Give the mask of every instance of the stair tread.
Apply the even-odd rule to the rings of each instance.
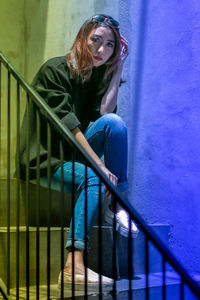
[[[145,274],[140,274],[131,281],[132,287],[132,291],[141,290],[141,289],[145,289],[146,283],[146,278]],[[150,273],[149,276],[149,288],[157,287],[161,287],[163,282],[162,283],[163,276],[162,272],[159,272],[155,273]],[[168,271],[165,273],[166,277],[166,285],[176,285],[180,284],[180,277],[176,272],[172,271]],[[116,282],[116,287],[117,293],[124,292],[129,290],[129,280],[125,279],[121,279]],[[51,297],[52,300],[60,299],[60,296],[61,292],[56,283],[52,285],[50,285]],[[47,286],[45,285],[41,285],[39,289],[40,291],[40,300],[47,299]],[[20,287],[19,290],[20,300],[25,299],[26,299],[26,287]],[[36,299],[36,286],[31,286],[30,289],[30,300],[35,299]],[[190,276],[192,276],[194,280],[200,282],[200,274],[193,274]],[[69,290],[65,290],[64,293],[64,297],[67,298],[71,297],[71,291]],[[76,291],[76,296],[82,296],[84,295],[84,291]],[[16,289],[11,289],[11,296],[14,296],[16,292]],[[90,294],[91,295],[95,293],[88,293],[88,295]]]
[[[27,231],[27,226],[10,226],[9,229],[10,232],[16,232],[18,228],[19,228],[20,233],[21,231],[23,232]],[[49,226],[50,231],[60,231],[61,229],[61,227],[57,227],[51,226],[50,228]],[[0,226],[0,232],[6,232],[8,231],[8,227],[6,226]],[[39,230],[39,231],[43,232],[47,232],[48,230],[48,227],[41,227],[40,225]],[[37,229],[37,227],[35,226],[30,226],[28,227],[29,231],[36,231]],[[101,228],[104,229],[109,229],[109,230],[113,227],[109,225],[102,225]],[[66,230],[69,230],[69,227],[65,227],[62,229]],[[94,228],[98,228],[99,227],[95,225]]]
[[[20,227],[14,226],[10,226],[10,230],[9,230],[12,234],[12,232],[16,232],[18,228],[19,228],[20,233],[21,232],[25,232],[27,231],[27,227],[25,226],[18,226]],[[31,232],[35,232],[37,231],[37,227],[33,226],[29,226],[28,229]],[[60,231],[61,229],[61,227],[49,227],[50,231]],[[48,227],[38,227],[39,231],[42,232],[46,232],[48,231]],[[8,231],[7,227],[0,227],[0,232],[5,233],[5,232],[7,233]],[[69,227],[65,227],[62,229],[66,230],[69,230]]]

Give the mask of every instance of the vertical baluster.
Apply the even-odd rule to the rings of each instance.
[[[116,233],[117,235],[116,230],[116,207],[117,209],[116,197],[113,195],[112,194],[113,202],[114,219],[113,222],[113,276],[114,280],[113,287],[113,298],[116,299],[116,279],[117,275],[116,262]]]
[[[17,202],[16,221],[17,228],[16,247],[16,299],[19,299],[19,267],[20,263],[19,246],[19,236],[20,216],[20,159],[19,155],[20,155],[19,151],[20,147],[20,86],[18,82],[17,83],[17,107],[16,126],[17,130],[16,135],[16,167],[17,187]]]
[[[7,292],[9,295],[10,285],[10,124],[10,95],[11,91],[10,90],[11,86],[10,81],[10,73],[8,69],[7,86]]]
[[[26,161],[26,223],[27,221],[26,228],[26,300],[29,300],[29,287],[30,283],[29,270],[30,268],[29,263],[30,259],[29,254],[30,244],[29,225],[30,222],[29,217],[29,203],[30,189],[29,185],[30,175],[29,167],[30,151],[30,99],[28,93],[27,95],[27,99],[26,118],[26,126],[27,130],[26,137],[26,156],[27,154]]]
[[[61,223],[61,269],[63,272],[64,267],[64,169],[63,171],[64,157],[63,141],[60,137],[59,143],[60,147],[60,153],[61,171],[61,183],[60,181],[61,187],[61,194],[60,192],[61,200],[61,209],[60,213]],[[61,271],[62,276],[61,283],[61,299],[65,298],[64,297],[64,293],[63,284],[64,275]]]
[[[166,300],[166,261],[164,256],[162,256],[162,274],[163,272],[162,276],[163,274],[162,278],[163,276],[162,291],[162,299],[165,300]]]
[[[99,214],[99,218],[98,222],[99,226],[98,231],[98,239],[99,245],[98,250],[99,248],[98,255],[98,262],[99,274],[101,275],[102,273],[102,202],[101,185],[102,183],[100,179],[99,180],[99,197],[98,202],[99,210],[98,208]],[[102,287],[101,276],[99,278],[99,299],[101,300],[102,298]]]
[[[2,158],[1,153],[1,127],[2,129],[1,122],[1,111],[2,95],[2,64],[0,59],[0,177],[1,175],[1,156]],[[0,286],[0,293],[2,293],[2,295],[6,295],[5,294],[1,285]],[[1,190],[0,192],[0,202],[1,200]]]
[[[180,290],[180,299],[183,300],[184,300],[184,283],[182,275],[181,277]]]
[[[1,122],[1,111],[2,95],[2,64],[0,59],[0,178],[1,176],[1,156],[2,158],[1,153],[1,127],[2,129]],[[4,294],[3,290],[0,284],[0,294],[1,292],[3,296]],[[1,201],[1,189],[0,191],[0,203]]]
[[[132,248],[132,243],[131,226],[131,219],[129,214],[129,228],[128,245],[128,252],[129,250],[128,256],[129,268],[128,266],[129,282],[129,299],[131,300],[132,298],[132,284],[133,270],[133,266],[132,251],[133,253]]]
[[[74,276],[75,274],[74,255],[75,246],[74,248],[75,229],[74,227],[75,225],[75,214],[74,210],[75,202],[75,168],[74,157],[72,154],[72,220],[71,218],[72,226],[72,299],[75,299],[75,287],[74,283],[75,276]]]
[[[2,108],[1,110],[2,96],[2,64],[0,60],[0,177],[1,175],[1,156],[2,158],[1,153],[1,127],[2,129],[1,122],[1,115],[2,117],[1,113],[2,114],[1,112]],[[1,197],[1,193],[0,195]]]
[[[147,235],[145,238],[145,265],[146,281],[146,300],[149,300],[149,241]]]
[[[88,210],[88,206],[87,199],[88,195],[87,190],[87,167],[85,164],[85,210],[84,223],[85,237],[84,235],[85,245],[85,294],[84,299],[88,299],[87,294],[87,267],[88,261],[87,244],[87,226]]]
[[[50,298],[50,271],[51,269],[50,270],[51,259],[50,261],[51,251],[50,247],[51,243],[50,227],[51,217],[51,164],[50,166],[51,158],[51,128],[49,123],[48,121],[47,128],[47,140],[48,158],[48,175],[47,173],[48,179],[48,214],[47,227],[48,225],[47,232],[47,299],[49,300]]]
[[[1,111],[2,95],[2,64],[0,59],[0,177],[1,175],[1,127],[2,129],[1,122]],[[6,291],[3,290],[2,284],[0,284],[0,293],[4,296],[6,292]],[[0,191],[0,203],[1,201],[1,189]]]
[[[39,111],[40,110],[36,109],[36,135],[37,151],[36,166],[37,164],[36,171],[36,218],[36,296],[38,300],[39,298],[39,293],[40,273],[40,118]]]

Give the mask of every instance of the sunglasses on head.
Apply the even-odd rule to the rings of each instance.
[[[104,23],[111,26],[112,27],[117,29],[121,28],[119,27],[119,23],[115,20],[108,17],[106,17],[99,15],[95,15],[97,16],[92,17],[91,21],[95,21],[100,23]]]

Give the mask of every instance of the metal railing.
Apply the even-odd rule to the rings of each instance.
[[[51,299],[53,270],[51,266],[53,237],[51,229],[52,222],[53,192],[51,168],[50,169],[52,129],[57,132],[61,165],[61,175],[60,192],[55,196],[59,198],[60,211],[59,216],[59,241],[55,246],[60,248],[59,258],[60,262],[59,269],[63,270],[65,255],[64,244],[66,232],[66,206],[70,206],[70,213],[72,217],[72,222],[74,226],[73,210],[76,199],[74,182],[75,152],[81,155],[85,164],[85,177],[87,177],[88,166],[99,176],[99,213],[97,231],[98,250],[97,257],[97,270],[101,275],[103,271],[103,232],[106,228],[103,224],[101,185],[106,185],[113,195],[115,206],[117,201],[129,213],[130,220],[134,220],[144,234],[145,238],[144,265],[145,274],[144,299],[150,299],[151,288],[150,279],[151,274],[149,265],[151,257],[149,252],[150,244],[154,245],[162,257],[162,281],[159,299],[168,299],[167,268],[169,264],[180,277],[176,299],[186,299],[186,289],[191,291],[194,299],[200,299],[200,288],[155,233],[145,222],[135,209],[125,199],[116,187],[112,185],[108,179],[82,148],[68,129],[64,127],[60,120],[51,110],[45,102],[22,77],[7,60],[4,55],[0,52],[0,102],[7,102],[6,112],[2,112],[2,104],[0,108],[1,123],[2,125],[2,114],[7,113],[7,160],[6,191],[7,215],[6,224],[0,224],[0,229],[6,227],[6,252],[6,262],[4,261],[5,270],[0,269],[0,275],[3,279],[7,287],[7,296],[4,288],[0,287],[0,293],[4,299],[8,299],[14,288],[14,298],[20,300],[21,286],[25,285],[24,293],[27,300],[32,298],[32,286],[35,286],[34,299],[43,299],[40,292],[43,288],[41,284],[42,278],[40,272],[43,261],[46,261],[45,282],[46,299]],[[35,184],[31,184],[29,167],[30,149],[30,106],[34,102],[36,114],[37,166],[37,178]],[[47,157],[48,165],[46,194],[46,199],[42,198],[45,190],[41,190],[40,173],[40,129],[41,117],[46,119],[47,145],[48,153]],[[21,121],[20,112],[26,101],[27,128],[26,145],[27,149],[26,178],[24,184],[20,178],[20,158],[19,154]],[[65,197],[63,174],[64,154],[66,144],[71,148],[72,158],[72,175],[71,205],[66,204]],[[116,220],[115,217],[112,229],[112,276],[114,280],[111,296],[117,300],[119,274],[118,265],[118,235],[115,228]],[[129,283],[125,299],[134,299],[134,293],[133,246],[131,233],[126,241],[128,241],[128,249],[126,255],[128,262],[127,279]],[[11,125],[14,115],[16,120],[15,127],[16,143],[16,176],[15,203],[12,202],[12,181],[11,166],[12,162],[11,153],[11,136],[13,132]],[[85,257],[85,266],[89,265],[87,251],[88,244],[86,231],[87,215],[87,186],[85,192],[85,242],[86,246]],[[20,270],[21,262],[24,258],[21,254],[23,247],[22,243],[25,243],[25,284],[21,282],[22,275]],[[33,259],[30,254],[34,244],[35,250],[35,279],[32,278],[30,265]],[[40,226],[43,215],[41,208],[44,200],[48,204],[46,208],[46,225]],[[33,211],[32,201],[34,201],[35,223],[32,227],[31,215]],[[99,292],[99,299],[104,299],[100,277]],[[62,300],[65,296],[63,281],[59,295]],[[41,257],[41,247],[44,247],[44,238],[46,243],[45,257]],[[72,280],[71,297],[75,298],[74,280]],[[87,300],[88,288],[87,283],[85,282],[84,296]],[[15,251],[15,265],[11,264],[12,255]],[[72,251],[74,247],[74,230],[72,230]],[[16,106],[15,112],[11,113],[13,100]],[[12,221],[13,207],[15,211],[15,222]],[[21,240],[21,230],[25,236],[25,240]],[[3,73],[7,78],[3,84]],[[24,224],[24,217],[22,213],[23,209],[26,215]],[[11,280],[14,272],[15,280]],[[13,239],[15,239],[14,250],[13,247]],[[34,243],[32,236],[34,231]]]

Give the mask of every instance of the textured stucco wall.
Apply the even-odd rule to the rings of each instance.
[[[0,3],[0,48],[6,55],[15,65],[17,69],[21,72],[23,72],[24,68],[24,11],[24,0],[14,1],[16,0],[5,1],[7,0],[1,0]],[[21,57],[19,60],[19,55],[21,52]]]
[[[39,61],[44,55],[44,49],[46,34],[46,25],[48,1],[32,0],[27,1],[23,0],[16,1],[12,0],[7,1],[5,0],[0,0],[0,49],[15,68],[26,80],[29,80],[37,61]],[[2,177],[7,177],[7,153],[8,155],[7,143],[7,76],[5,68],[2,68],[2,76],[1,121],[1,140],[0,175]],[[11,160],[11,175],[12,177],[15,169],[15,152],[16,146],[15,147],[16,134],[16,84],[13,79],[11,82],[11,132],[10,130],[11,138],[10,150]],[[24,93],[21,93],[21,116],[23,115],[25,106],[25,97]]]
[[[0,0],[0,49],[8,59],[10,61],[14,64],[17,70],[24,76],[25,57],[24,36],[24,0],[14,1],[16,0],[5,1],[7,0]],[[4,178],[7,174],[6,170],[7,164],[7,98],[7,74],[2,66],[2,75],[1,104],[0,128],[1,134],[1,138],[0,169],[0,176]],[[15,138],[16,134],[15,129],[16,128],[15,117],[16,106],[13,100],[14,95],[16,90],[16,85],[12,88],[11,101],[11,114],[12,118],[11,129],[11,149],[15,149]],[[11,156],[12,166],[11,168],[13,169],[14,163],[14,153],[12,150]]]
[[[72,45],[79,29],[86,19],[98,12],[105,12],[113,15],[117,18],[118,10],[118,1],[113,1],[111,6],[111,2],[107,0],[100,1],[74,0],[61,0],[53,1],[55,0],[36,1],[32,0],[26,2],[26,25],[25,23],[27,37],[26,58],[27,59],[26,66],[27,70],[26,75],[27,80],[31,81],[41,64],[48,59],[54,57],[54,56],[65,55]],[[34,18],[31,17],[34,13]]]
[[[129,179],[131,186],[131,198],[135,207],[149,223],[157,223],[170,224],[171,228],[170,237],[170,247],[188,270],[193,271],[200,271],[200,188],[200,136],[199,132],[200,108],[199,100],[200,92],[200,74],[199,70],[200,62],[199,50],[200,46],[200,2],[192,0],[180,1],[176,0],[158,1],[135,1],[131,3],[132,22],[133,26],[132,31],[132,55],[133,59],[130,66],[133,80],[131,97],[132,111],[129,115],[130,120],[132,113],[132,118],[129,133],[130,142],[129,155],[130,159],[129,170]],[[129,111],[125,104],[124,111]]]
[[[26,17],[27,43],[26,53],[27,63],[26,62],[27,70],[26,77],[28,81],[31,81],[39,68],[44,61],[55,56],[64,55],[69,49],[80,26],[87,17],[93,10],[93,3],[88,3],[84,0],[81,4],[77,0],[71,1],[62,0],[56,1],[52,0],[40,1],[26,2]],[[34,19],[31,18],[34,10]]]

